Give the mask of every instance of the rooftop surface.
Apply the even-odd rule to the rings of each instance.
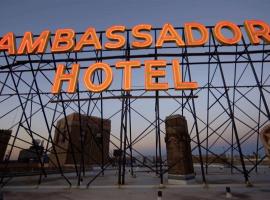
[[[117,199],[157,199],[157,195],[158,191],[162,191],[163,199],[190,199],[194,200],[199,199],[226,199],[226,186],[231,188],[232,199],[269,199],[270,191],[270,168],[267,166],[260,166],[257,173],[250,174],[250,181],[253,187],[247,187],[244,181],[243,175],[235,171],[232,175],[230,169],[220,165],[210,167],[207,177],[207,185],[202,183],[199,166],[195,166],[196,175],[196,179],[195,183],[186,185],[176,185],[168,184],[167,174],[164,175],[164,184],[160,186],[160,179],[155,173],[147,171],[145,168],[135,168],[136,177],[131,176],[127,167],[126,180],[126,184],[121,186],[117,185],[117,170],[112,168],[106,171],[104,176],[100,176],[92,182],[88,188],[86,184],[99,172],[98,168],[86,173],[82,181],[80,186],[77,186],[77,179],[74,173],[65,174],[72,183],[71,188],[64,179],[57,174],[49,176],[43,180],[40,185],[37,186],[38,176],[22,177],[18,177],[10,180],[6,186],[2,190],[4,198],[8,200],[19,199],[27,199],[31,200],[38,199],[68,199],[72,200],[79,199],[108,199],[112,200]]]

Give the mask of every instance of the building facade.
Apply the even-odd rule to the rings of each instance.
[[[55,130],[54,141],[53,141],[60,165],[64,166],[77,164],[91,165],[95,164],[100,165],[102,162],[102,151],[103,153],[103,159],[105,164],[109,158],[110,129],[111,131],[111,121],[107,119],[103,119],[93,116],[79,115],[79,113],[73,113],[64,118],[58,120]],[[57,166],[56,155],[53,148],[51,148],[50,161],[50,166]]]
[[[0,129],[0,162],[2,162],[5,158],[5,154],[7,149],[8,143],[10,139],[12,131],[10,130],[6,130]]]

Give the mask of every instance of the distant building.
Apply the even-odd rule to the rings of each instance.
[[[20,151],[18,159],[18,162],[28,163],[31,162],[37,162],[35,163],[42,161],[43,163],[45,155],[44,154],[44,148],[42,143],[40,146],[40,141],[38,140],[34,140],[33,143],[33,145],[28,148],[30,149],[24,149]]]
[[[74,157],[77,164],[84,162],[85,165],[100,164],[102,163],[102,150],[104,157],[104,163],[108,162],[109,156],[110,130],[111,130],[111,121],[107,119],[103,119],[93,116],[79,115],[79,113],[73,113],[67,116],[67,124],[65,118],[58,120],[55,131],[54,139],[54,143],[55,149],[59,159],[60,165],[74,165]],[[56,155],[52,147],[50,151],[50,166],[57,166]],[[102,134],[103,136],[103,146],[102,143]],[[103,123],[103,132],[102,129],[102,121]]]
[[[6,130],[0,129],[0,161],[1,163],[4,159],[5,155],[9,140],[10,140],[11,135],[12,131],[10,130]]]

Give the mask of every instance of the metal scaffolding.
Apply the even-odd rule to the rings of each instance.
[[[219,158],[231,168],[231,174],[235,171],[242,174],[247,184],[252,171],[256,171],[266,157],[262,146],[259,140],[260,129],[269,122],[270,116],[269,108],[270,86],[270,71],[266,66],[270,61],[270,45],[264,43],[254,46],[249,43],[245,35],[239,44],[231,46],[225,46],[216,42],[212,31],[213,27],[208,26],[209,39],[208,43],[201,47],[177,47],[173,44],[169,44],[162,48],[151,47],[146,49],[133,49],[130,45],[130,30],[126,30],[125,34],[127,39],[126,46],[120,50],[95,50],[87,48],[80,52],[56,54],[49,52],[39,55],[8,56],[5,52],[0,52],[0,128],[12,130],[7,156],[1,164],[1,182],[2,187],[8,184],[10,180],[19,176],[40,176],[36,184],[41,184],[42,180],[52,173],[59,173],[68,184],[72,185],[65,169],[61,166],[53,137],[57,120],[64,117],[67,122],[67,114],[75,112],[89,116],[95,115],[101,118],[112,119],[118,133],[112,131],[110,141],[111,149],[118,149],[120,153],[117,166],[118,174],[118,184],[125,184],[125,178],[127,163],[127,157],[131,159],[131,172],[133,176],[133,159],[159,176],[161,185],[164,181],[164,174],[167,173],[166,160],[162,148],[163,139],[165,134],[163,110],[170,110],[165,114],[170,115],[178,113],[187,117],[193,153],[197,155],[200,165],[200,169],[203,183],[207,183],[208,168]],[[139,80],[134,79],[134,86],[132,90],[128,92],[121,89],[121,85],[114,84],[106,91],[99,93],[93,93],[86,90],[79,80],[76,93],[68,94],[63,87],[59,95],[51,95],[50,90],[54,74],[59,63],[65,64],[68,72],[72,63],[79,63],[82,71],[86,69],[90,62],[107,62],[115,69],[113,62],[117,60],[144,59],[170,59],[178,57],[181,64],[183,80],[188,81],[198,81],[200,87],[196,90],[174,91],[174,87],[164,91],[146,92]],[[13,172],[7,172],[13,157],[20,150],[32,144],[35,139],[41,139],[45,141],[44,153],[57,156],[53,170],[46,167],[41,154],[35,149],[38,158],[39,166],[38,170],[17,173]],[[145,156],[135,147],[151,134],[155,139],[155,161],[154,165],[147,164],[133,155]],[[84,143],[78,148],[70,139],[70,132],[67,127],[68,136],[63,135],[69,142],[71,146],[78,186],[85,175],[86,167],[84,163],[84,153],[78,163],[74,155],[75,149],[84,152]],[[103,152],[103,139],[101,142],[102,161],[99,172],[87,180],[87,187],[91,184],[111,166],[111,160],[105,162]],[[150,102],[147,106],[152,105],[153,109],[152,118],[146,115],[143,110],[147,107],[133,106],[138,102]],[[91,80],[96,83],[102,83],[104,73],[97,70]],[[134,118],[139,118],[144,122],[142,131],[138,132]],[[150,31],[155,42],[160,28],[154,28]],[[98,34],[101,44],[105,41],[105,32],[101,30]],[[251,147],[255,157],[254,161],[249,156]],[[182,26],[175,29],[184,35]],[[77,38],[84,33],[76,33]],[[239,163],[235,162],[235,157],[239,158]],[[83,138],[82,130],[79,137]],[[156,77],[155,82],[161,81]],[[109,108],[111,113],[106,114]],[[230,157],[228,161],[224,156]],[[100,129],[103,130],[103,122]],[[172,108],[167,108],[169,104]]]

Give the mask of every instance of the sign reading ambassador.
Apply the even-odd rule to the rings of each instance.
[[[10,32],[2,36],[0,43],[0,51],[5,51],[10,55],[41,54],[48,52],[55,53],[78,52],[82,51],[86,46],[91,46],[96,50],[108,49],[111,50],[117,50],[123,48],[126,44],[127,40],[123,33],[127,30],[125,26],[120,25],[110,27],[105,31],[107,40],[104,44],[101,43],[94,28],[90,26],[77,41],[75,31],[71,29],[57,29],[52,40],[51,49],[48,49],[48,42],[52,33],[48,30],[43,31],[39,36],[34,38],[32,32],[25,32],[18,45],[14,33]],[[189,46],[190,47],[203,46],[208,42],[209,38],[208,29],[202,24],[196,22],[184,23],[184,33],[185,41],[183,38],[171,24],[164,24],[157,37],[157,41],[154,42],[151,34],[152,26],[149,24],[140,24],[133,27],[130,32],[133,39],[130,44],[132,48],[141,48],[146,49],[153,45],[158,48],[162,48],[165,43],[175,43],[176,46],[181,47]],[[153,78],[165,77],[166,73],[165,68],[167,64],[167,60],[145,60],[143,64],[138,60],[130,60],[128,61],[119,61],[115,63],[116,69],[123,70],[123,90],[129,91],[132,87],[132,70],[135,68],[140,68],[144,67],[145,90],[167,90],[169,87],[167,82],[153,82]],[[93,92],[101,92],[109,88],[113,80],[113,71],[109,64],[102,62],[97,62],[89,66],[84,73],[83,79],[86,89]],[[234,45],[239,43],[242,39],[242,33],[240,27],[233,23],[228,21],[220,21],[212,29],[215,39],[220,43],[224,45]],[[51,92],[55,94],[59,93],[62,87],[64,80],[68,82],[67,92],[71,93],[75,92],[81,65],[73,63],[69,72],[65,73],[65,65],[59,64],[57,68]],[[256,45],[263,41],[270,44],[270,26],[266,23],[260,20],[246,20],[243,25],[252,45]],[[179,60],[175,59],[171,60],[174,86],[175,90],[182,90],[189,89],[193,90],[198,88],[197,82],[183,82]],[[92,76],[96,70],[103,70],[105,75],[102,83],[98,84],[92,82]],[[232,33],[232,37],[228,37],[222,33],[222,29],[227,29]],[[199,37],[194,37],[194,29],[199,33]]]

